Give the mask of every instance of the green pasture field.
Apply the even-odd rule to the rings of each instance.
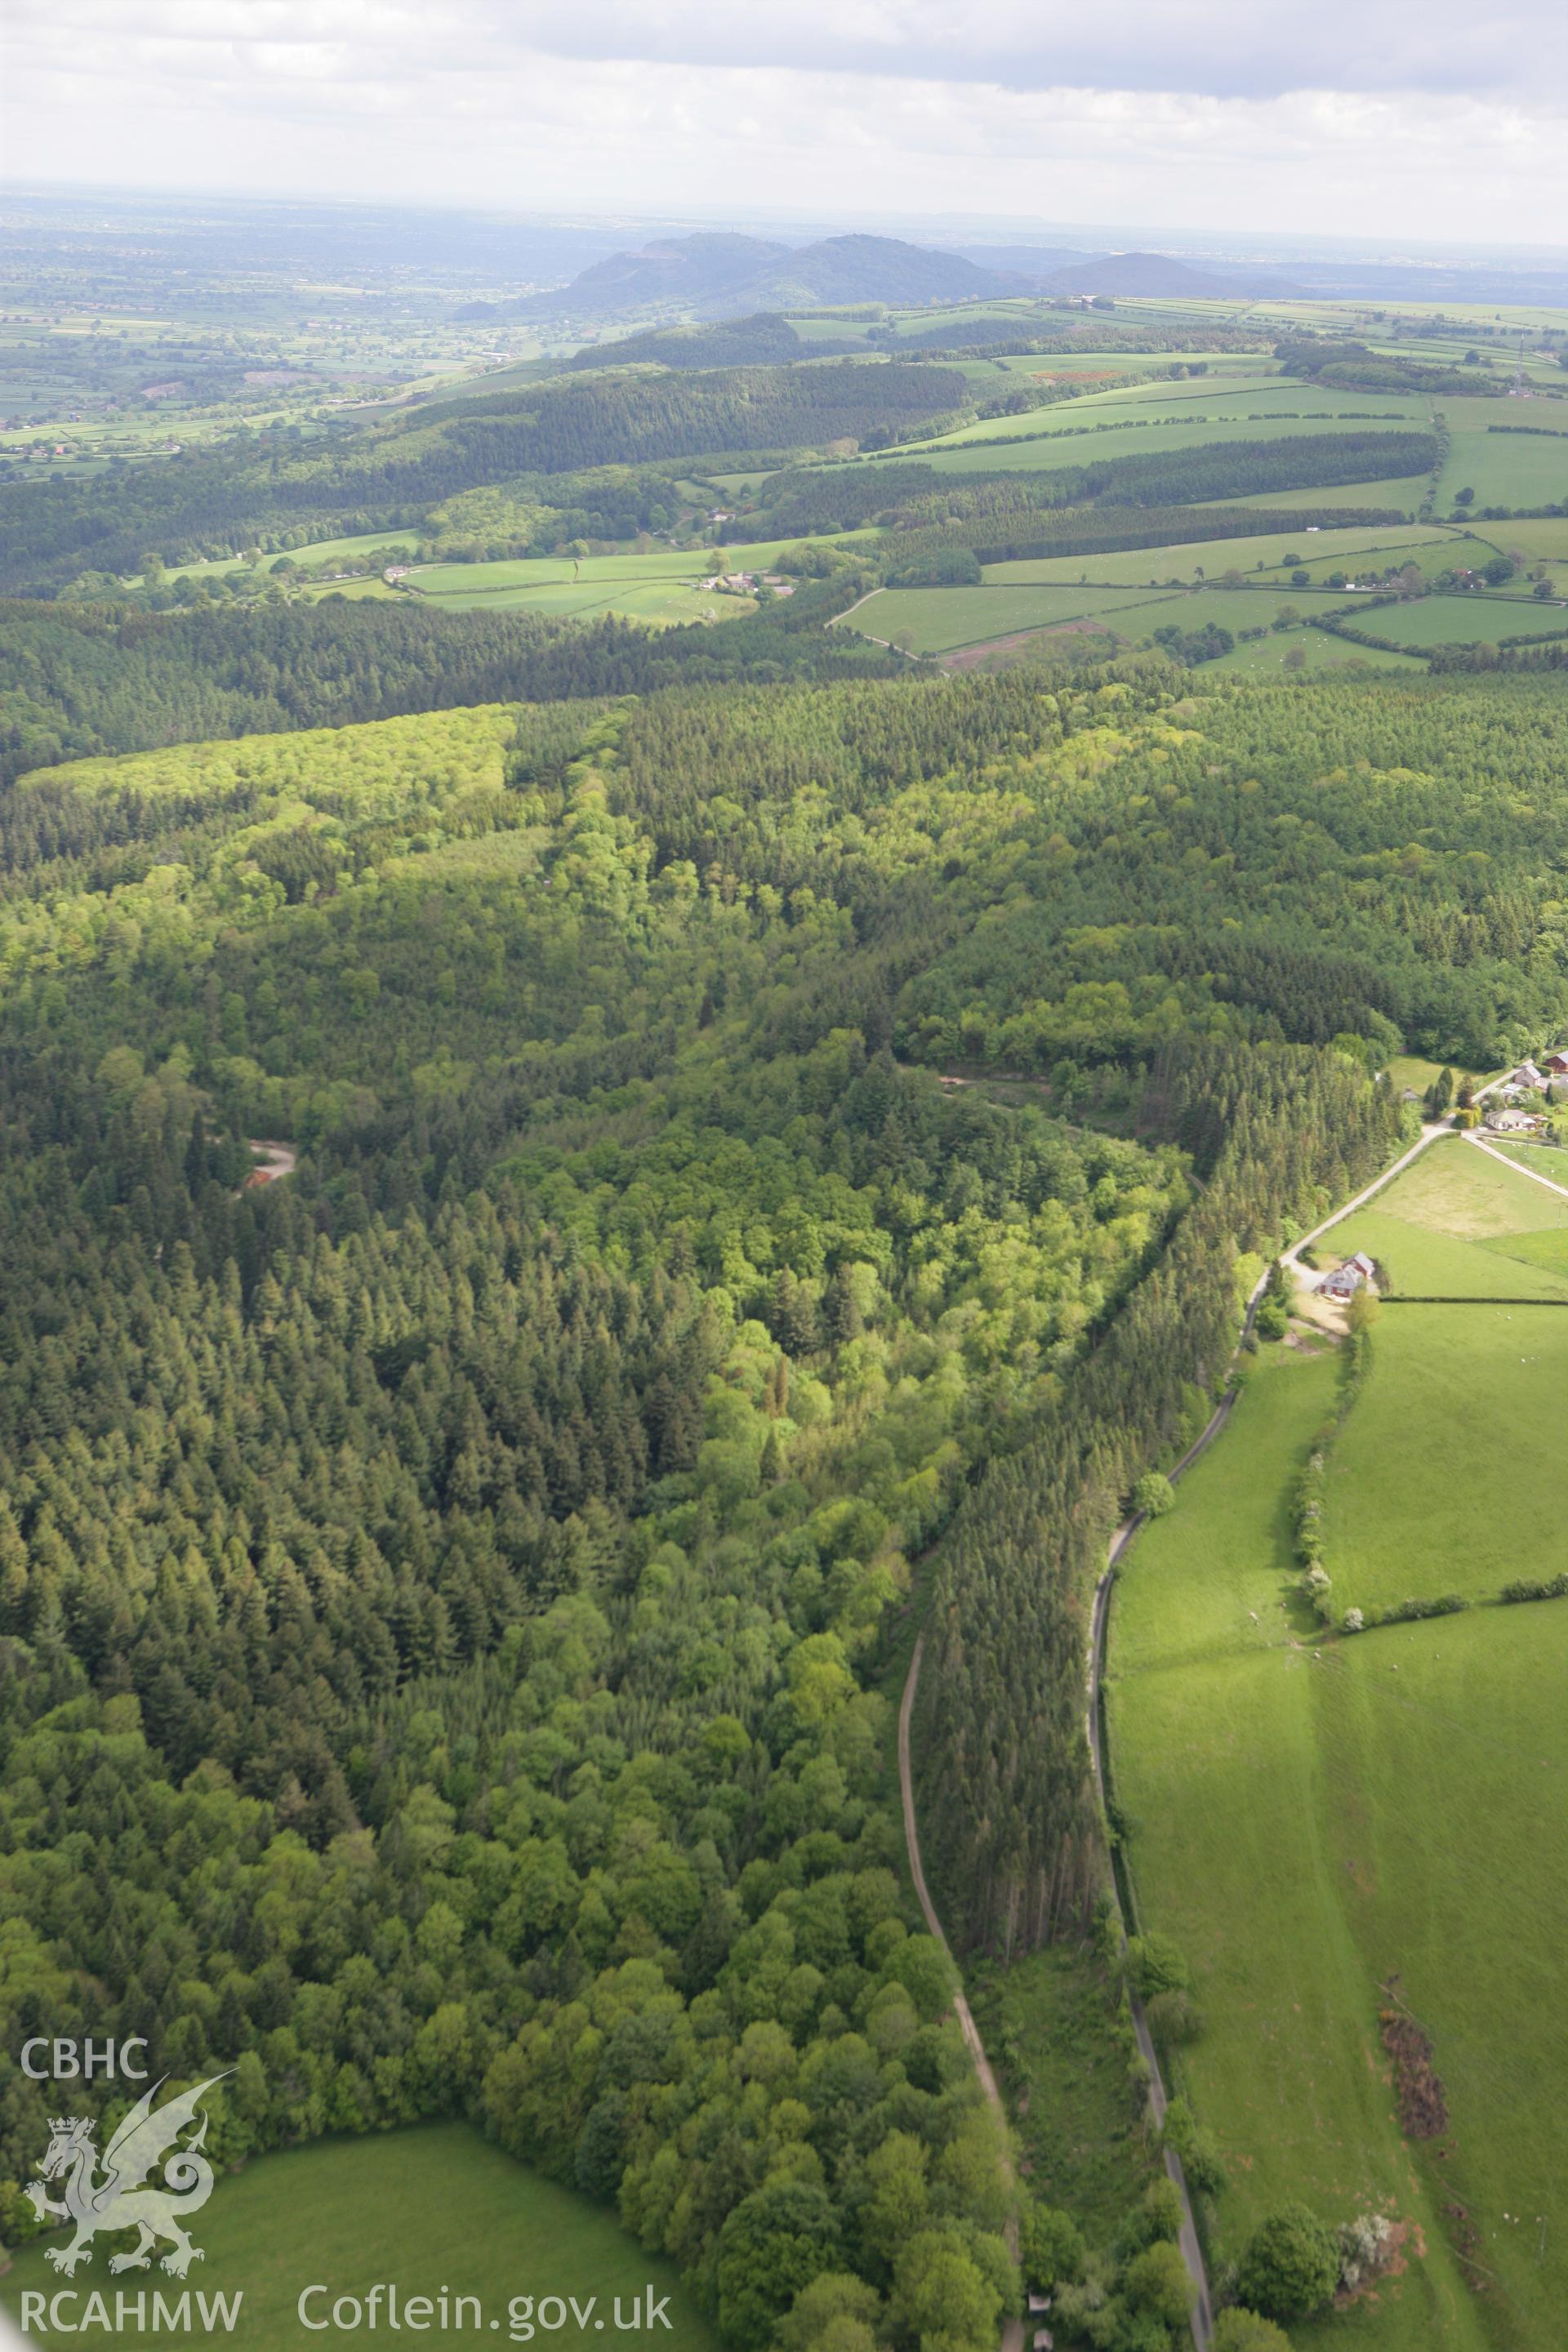
[[[1518,1177],[1489,1152],[1477,1150],[1458,1134],[1437,1140],[1374,1197],[1375,1212],[1463,1241],[1489,1241],[1535,1229],[1551,1221],[1541,1213],[1546,1196],[1542,1188]],[[1353,1249],[1358,1244],[1342,1242],[1356,1222],[1353,1217],[1332,1230],[1333,1246]]]
[[[418,533],[409,530],[390,530],[327,540],[297,548],[261,555],[255,569],[265,572],[285,558],[310,565],[339,560],[351,560],[373,549],[396,546],[412,551],[418,544]],[[208,578],[247,569],[237,553],[225,557],[168,567],[165,577],[171,580],[182,577]]]
[[[1173,591],[1125,607],[1116,626],[1124,634],[1137,635],[1171,622],[1185,631],[1198,630],[1210,623],[1232,631],[1269,626],[1282,610],[1339,614],[1344,610],[1344,600],[1340,593],[1307,597],[1287,586],[1226,587],[1212,584]]]
[[[1522,1575],[1549,1579],[1568,1566],[1568,1517],[1551,1510],[1520,1520],[1498,1491],[1497,1466],[1507,1460],[1525,1467],[1551,1463],[1562,1453],[1563,1396],[1568,1395],[1568,1307],[1392,1304],[1382,1308],[1373,1337],[1369,1374],[1328,1456],[1322,1539],[1336,1616],[1344,1609],[1460,1593],[1472,1601],[1494,1601],[1505,1582]],[[1483,1260],[1499,1263],[1494,1245],[1474,1251]],[[1568,1297],[1561,1276],[1553,1286]]]
[[[1476,592],[1426,597],[1400,604],[1373,606],[1362,618],[1354,609],[1342,611],[1349,624],[1412,648],[1479,642],[1491,643],[1515,636],[1568,635],[1568,606],[1554,601],[1542,603],[1527,596],[1500,597]]]
[[[1443,347],[1440,340],[1415,343],[1395,338],[1390,330],[1396,320],[1428,322],[1441,319],[1452,325],[1460,356],[1477,339],[1498,331],[1562,328],[1562,312],[1550,307],[1407,300],[1370,303],[1347,298],[1306,299],[1297,301],[1264,298],[1243,307],[1248,321],[1266,332],[1275,320],[1293,326],[1314,326],[1328,334],[1355,336],[1372,347],[1419,361],[1432,349]],[[1216,313],[1237,306],[1215,301],[1206,306]],[[1130,311],[1141,307],[1129,299],[1118,307]],[[1482,341],[1480,349],[1497,348]]]
[[[1551,416],[1552,432],[1489,432],[1486,430],[1452,430],[1447,457],[1438,480],[1436,504],[1440,512],[1449,511],[1460,488],[1473,488],[1476,507],[1498,506],[1530,508],[1568,500],[1568,404]],[[1461,404],[1506,411],[1496,422],[1524,421],[1516,403]],[[1534,415],[1527,409],[1528,421],[1534,423]]]
[[[467,588],[460,584],[427,599],[434,608],[445,611],[527,610],[552,615],[583,616],[614,613],[651,622],[672,624],[710,618],[716,620],[737,618],[756,610],[756,600],[749,595],[701,592],[685,582],[657,579],[616,583],[566,583],[532,588]]]
[[[608,2332],[613,2326],[613,2299],[619,2294],[624,2314],[640,2293],[669,2295],[670,2352],[717,2352],[717,2339],[667,2259],[648,2255],[619,2226],[612,2212],[523,2168],[464,2125],[445,2122],[377,2137],[324,2141],[260,2159],[219,2181],[194,2231],[205,2254],[184,2284],[194,2292],[245,2294],[235,2341],[258,2352],[291,2352],[309,2340],[296,2314],[300,2290],[317,2282],[331,2289],[309,2306],[310,2316],[325,2319],[334,2296],[363,2297],[374,2283],[395,2284],[402,2297],[447,2290],[480,2298],[483,2341],[514,2342],[507,2310],[513,2296],[595,2296]],[[0,2301],[15,2315],[28,2289],[52,2294],[66,2284],[44,2259],[44,2243],[37,2242],[20,2252],[0,2288]],[[156,2269],[109,2281],[102,2250],[72,2284],[81,2294],[126,2289],[161,2289],[169,2303],[184,2289]],[[168,2336],[128,2329],[114,2337],[123,2347],[167,2344]],[[448,2344],[459,2338],[457,2328],[432,2330],[423,2340]]]
[[[1001,320],[1016,326],[1019,337],[1047,331],[1045,322],[1049,315],[1038,301],[1027,297],[999,297],[994,299],[943,307],[878,310],[875,317],[859,319],[834,314],[805,316],[786,312],[787,322],[805,345],[828,341],[865,341],[870,327],[889,325],[922,333],[935,330],[951,332],[955,346],[971,338],[977,324]],[[855,305],[854,309],[868,309],[870,305]],[[874,345],[869,348],[879,352],[883,346]]]
[[[1317,1643],[1297,1590],[1288,1509],[1290,1486],[1334,1397],[1339,1359],[1331,1350],[1305,1360],[1281,1347],[1262,1359],[1223,1438],[1184,1479],[1176,1509],[1141,1535],[1120,1578],[1110,1622],[1108,1707],[1113,1789],[1129,1828],[1125,1851],[1141,1926],[1173,1935],[1190,1964],[1205,2030],[1176,2060],[1174,2078],[1218,2143],[1229,2179],[1215,2209],[1213,2252],[1219,2264],[1235,2257],[1258,2219],[1284,2200],[1300,2199],[1332,2223],[1372,2210],[1414,2227],[1405,2269],[1381,2283],[1377,2300],[1290,2330],[1298,2352],[1340,2344],[1387,2352],[1480,2352],[1489,2340],[1447,2242],[1429,2168],[1401,2137],[1377,2029],[1378,1988],[1347,1903],[1357,1820],[1327,1798],[1321,1710],[1342,1651],[1355,1666],[1355,1645]],[[1395,1791],[1419,1850],[1422,1782],[1417,1779]]]
[[[1310,536],[1300,565],[1288,568],[1307,570],[1310,585],[1324,586],[1336,570],[1353,579],[1396,565],[1410,565],[1430,581],[1455,568],[1479,568],[1490,559],[1492,549],[1481,540],[1424,521],[1361,534],[1364,543],[1360,551],[1320,551],[1322,542],[1346,536],[1338,532],[1319,531]]]
[[[1373,1984],[1398,1976],[1398,1994],[1431,2038],[1451,2120],[1438,2158],[1415,2159],[1448,2204],[1463,2208],[1483,2272],[1488,2338],[1514,2352],[1558,2352],[1568,2300],[1568,2234],[1554,2227],[1568,2168],[1568,2053],[1559,2024],[1560,1958],[1568,1932],[1568,1878],[1549,1862],[1568,1849],[1568,1717],[1561,1700],[1568,1663],[1568,1603],[1494,1608],[1333,1645],[1331,1670],[1316,1687],[1323,1817],[1332,1822],[1335,1885]]]
[[[406,587],[445,610],[529,609],[550,614],[582,614],[614,612],[660,623],[735,618],[755,610],[755,600],[746,594],[702,591],[694,583],[711,574],[708,551],[651,550],[640,553],[582,559],[524,559],[429,564],[415,570]],[[773,569],[779,555],[798,541],[779,540],[722,548],[719,556],[726,572]]]
[[[1087,347],[1068,352],[994,355],[985,364],[1005,373],[1029,378],[1103,369],[1125,373],[1130,379],[1140,379],[1168,364],[1203,366],[1206,373],[1201,382],[1212,383],[1220,378],[1258,376],[1267,365],[1258,355],[1201,352],[1174,347],[1156,353]]]
[[[1523,553],[1531,562],[1541,561],[1568,562],[1568,516],[1558,518],[1520,518],[1475,525],[1475,537],[1483,544]]]
[[[1288,556],[1300,556],[1301,567],[1314,573],[1338,568],[1354,571],[1353,557],[1387,563],[1441,554],[1440,569],[1456,560],[1447,551],[1458,543],[1451,535],[1435,539],[1430,525],[1406,524],[1254,535],[1217,541],[1201,541],[1094,555],[1026,559],[984,566],[985,582],[1068,584],[1082,580],[1096,584],[1157,587],[1172,577],[1189,582],[1201,573],[1212,582],[1232,570],[1266,578],[1273,586],[1289,585]]]
[[[1363,428],[1353,421],[1329,417],[1251,419],[1216,414],[1212,407],[1192,411],[1179,421],[1166,415],[1144,425],[1118,420],[1090,433],[1067,426],[1064,409],[1079,410],[1075,402],[1056,412],[1054,425],[1015,417],[990,420],[946,441],[900,444],[897,457],[905,463],[928,463],[940,471],[963,474],[988,470],[1037,470],[1104,462],[1119,457],[1166,454],[1226,441],[1268,442]],[[1343,494],[1348,503],[1382,506],[1393,503],[1378,489],[1375,495],[1359,483]],[[1299,502],[1320,506],[1335,502],[1335,487],[1329,485],[1298,496]],[[1282,495],[1260,493],[1252,504],[1284,504]]]
[[[1417,1055],[1401,1055],[1391,1056],[1386,1066],[1393,1083],[1399,1088],[1410,1087],[1423,1092],[1440,1076],[1444,1068],[1451,1066]],[[1463,1072],[1454,1066],[1454,1076],[1457,1082],[1467,1076],[1475,1079],[1477,1074]]]
[[[1568,1273],[1538,1265],[1521,1250],[1539,1232],[1552,1231],[1551,1196],[1536,1188],[1543,1207],[1532,1212],[1536,1223],[1519,1236],[1480,1244],[1465,1241],[1429,1226],[1384,1213],[1379,1203],[1368,1207],[1335,1227],[1322,1246],[1325,1257],[1365,1249],[1386,1271],[1392,1315],[1398,1312],[1401,1298],[1516,1298],[1521,1301],[1568,1296]]]
[[[1323,676],[1338,672],[1342,676],[1370,669],[1396,671],[1413,678],[1426,674],[1418,656],[1358,646],[1324,632],[1302,628],[1237,645],[1232,651],[1203,666],[1201,676],[1243,676],[1254,681]]]
[[[1283,609],[1300,602],[1289,589],[1197,587],[1153,591],[1077,584],[1024,583],[884,591],[858,608],[854,624],[868,635],[890,640],[908,630],[913,651],[931,654],[949,652],[1013,634],[1091,620],[1132,643],[1148,640],[1155,629],[1169,625],[1192,633],[1211,624],[1233,631],[1268,627]],[[1289,646],[1301,646],[1310,660],[1347,659],[1365,650],[1333,639],[1331,656],[1315,642],[1321,633],[1301,631],[1246,650],[1269,653],[1269,667],[1279,665]],[[1344,610],[1342,598],[1324,599],[1324,610]],[[1384,656],[1384,666],[1402,657]]]
[[[1396,428],[1426,429],[1426,411],[1409,404],[1371,416],[1343,413],[1331,394],[1310,393],[1303,398],[1284,399],[1279,380],[1251,379],[1233,387],[1197,380],[1132,383],[1087,390],[1079,397],[1026,414],[984,419],[917,446],[931,449],[959,447],[1041,434],[1078,437],[1089,424],[1107,431],[1121,424],[1151,431],[1171,426],[1184,442],[1187,436],[1268,438],[1282,431]]]
[[[647,550],[608,556],[529,558],[428,563],[416,568],[411,576],[422,593],[439,596],[457,590],[490,592],[571,584],[605,584],[687,580],[711,575],[710,548],[679,550],[656,546]],[[718,548],[721,566],[726,572],[773,569],[779,555],[799,541],[776,540]]]
[[[1285,491],[1258,492],[1241,499],[1215,502],[1237,508],[1256,507],[1279,510],[1314,509],[1336,504],[1388,509],[1403,513],[1407,521],[1415,522],[1428,489],[1429,476],[1422,474],[1340,486],[1324,486]]]
[[[1044,587],[969,587],[883,590],[859,607],[851,624],[865,634],[891,642],[908,629],[913,651],[938,654],[1025,631],[1047,628],[1088,618],[1119,631],[1121,612],[1131,604],[1146,611],[1149,599],[1131,599],[1125,591]]]
[[[1268,590],[1178,589],[1163,593],[1131,595],[1125,590],[1021,585],[886,591],[857,615],[869,635],[892,637],[908,628],[916,652],[946,652],[1021,631],[1053,627],[1079,620],[1093,620],[1132,643],[1149,638],[1154,629],[1169,624],[1189,632],[1212,624],[1232,630],[1268,626],[1290,597]]]
[[[386,601],[395,598],[399,592],[379,576],[345,580],[308,588],[303,592],[308,602],[319,603],[333,595],[351,601]]]
[[[1536,425],[1557,433],[1568,433],[1568,402],[1521,404],[1510,399],[1440,395],[1433,405],[1452,435],[1473,434],[1487,435],[1489,426]],[[1511,382],[1513,372],[1513,353],[1506,354],[1507,373]],[[1507,439],[1513,437],[1505,433],[1491,437]]]
[[[1535,1172],[1542,1178],[1560,1185],[1568,1192],[1568,1153],[1559,1146],[1531,1141],[1517,1141],[1488,1135],[1488,1149],[1515,1165]]]

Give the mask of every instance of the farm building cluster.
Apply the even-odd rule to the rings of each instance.
[[[775,572],[752,573],[745,571],[730,574],[718,574],[701,580],[699,583],[700,589],[709,593],[722,591],[736,593],[752,593],[759,585],[765,586],[778,595],[792,595],[795,592],[794,585],[784,575]]]
[[[1557,1049],[1542,1056],[1542,1063],[1527,1058],[1512,1069],[1506,1079],[1498,1086],[1485,1113],[1485,1125],[1490,1131],[1505,1135],[1530,1136],[1543,1133],[1548,1124],[1543,1114],[1542,1097],[1558,1102],[1563,1098],[1553,1091],[1568,1081],[1568,1049]]]
[[[1376,1270],[1374,1262],[1365,1252],[1357,1251],[1340,1266],[1326,1274],[1316,1285],[1317,1295],[1333,1301],[1347,1301],[1367,1283],[1373,1279]]]

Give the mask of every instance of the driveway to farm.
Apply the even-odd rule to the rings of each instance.
[[[1281,1254],[1281,1263],[1295,1267],[1302,1251],[1314,1244],[1321,1236],[1363,1206],[1410,1165],[1428,1147],[1442,1137],[1455,1131],[1447,1121],[1424,1123],[1419,1139],[1380,1175]]]

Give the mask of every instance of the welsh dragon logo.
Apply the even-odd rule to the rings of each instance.
[[[100,2163],[91,2117],[53,2118],[49,2146],[37,2165],[43,2179],[29,2183],[26,2191],[40,2221],[73,2221],[77,2232],[68,2246],[46,2248],[46,2259],[68,2276],[92,2255],[91,2241],[100,2231],[139,2231],[136,2246],[110,2259],[110,2273],[148,2267],[158,2242],[173,2242],[160,2266],[176,2277],[184,2277],[191,2263],[205,2258],[182,2224],[205,2204],[215,2184],[211,2164],[202,2153],[208,2121],[200,2101],[224,2077],[220,2074],[154,2109],[152,2103],[162,2083],[143,2095],[117,2127]],[[64,2179],[64,2203],[49,2199],[44,2183]],[[147,2186],[147,2176],[162,2164],[163,2186]],[[195,2121],[198,2127],[182,2147],[177,2136]]]

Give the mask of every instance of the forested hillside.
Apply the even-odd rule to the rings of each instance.
[[[243,735],[353,722],[501,699],[552,699],[640,690],[680,679],[884,675],[899,666],[883,652],[846,634],[825,635],[820,625],[856,593],[848,579],[805,591],[794,605],[776,604],[719,634],[696,626],[650,633],[612,616],[584,624],[524,611],[445,614],[409,600],[326,606],[268,604],[241,611],[201,604],[185,613],[152,614],[119,608],[0,601],[0,783],[58,761],[190,741],[206,735]]]
[[[1159,658],[963,677],[617,675],[545,684],[574,639],[485,637],[469,688],[520,659],[531,684],[475,707],[311,729],[324,697],[383,694],[447,640],[363,615],[354,666],[313,667],[303,621],[254,672],[200,656],[226,719],[278,702],[300,729],[32,772],[0,797],[0,1560],[5,2032],[145,2033],[160,2072],[237,2071],[212,2107],[220,2157],[457,2110],[675,2256],[742,2352],[833,2343],[988,2352],[1017,2296],[1002,2152],[948,2011],[950,1969],[908,1900],[883,1675],[910,1605],[930,1609],[919,1752],[927,1861],[955,1941],[1011,1952],[1089,1916],[1100,1878],[1081,1726],[1083,1612],[1100,1537],[1132,1481],[1205,1414],[1237,1328],[1238,1267],[1385,1158],[1407,1116],[1381,1070],[1401,1046],[1483,1066],[1568,1024],[1568,725],[1553,678],[1205,690]],[[10,2074],[0,2091],[0,2231],[17,2237],[49,2091]],[[296,1172],[248,1185],[247,1136],[289,1146]],[[1012,1103],[940,1078],[1022,1072]],[[800,631],[786,605],[724,634]]]
[[[247,437],[231,450],[120,474],[108,499],[97,481],[0,488],[0,588],[51,591],[84,570],[133,572],[151,544],[172,561],[224,550],[240,539],[301,525],[367,530],[400,529],[441,499],[505,478],[724,453],[787,451],[849,437],[877,447],[960,408],[965,382],[958,373],[919,363],[862,365],[847,361],[825,367],[613,372],[422,408],[363,431],[307,444],[299,436]]]

